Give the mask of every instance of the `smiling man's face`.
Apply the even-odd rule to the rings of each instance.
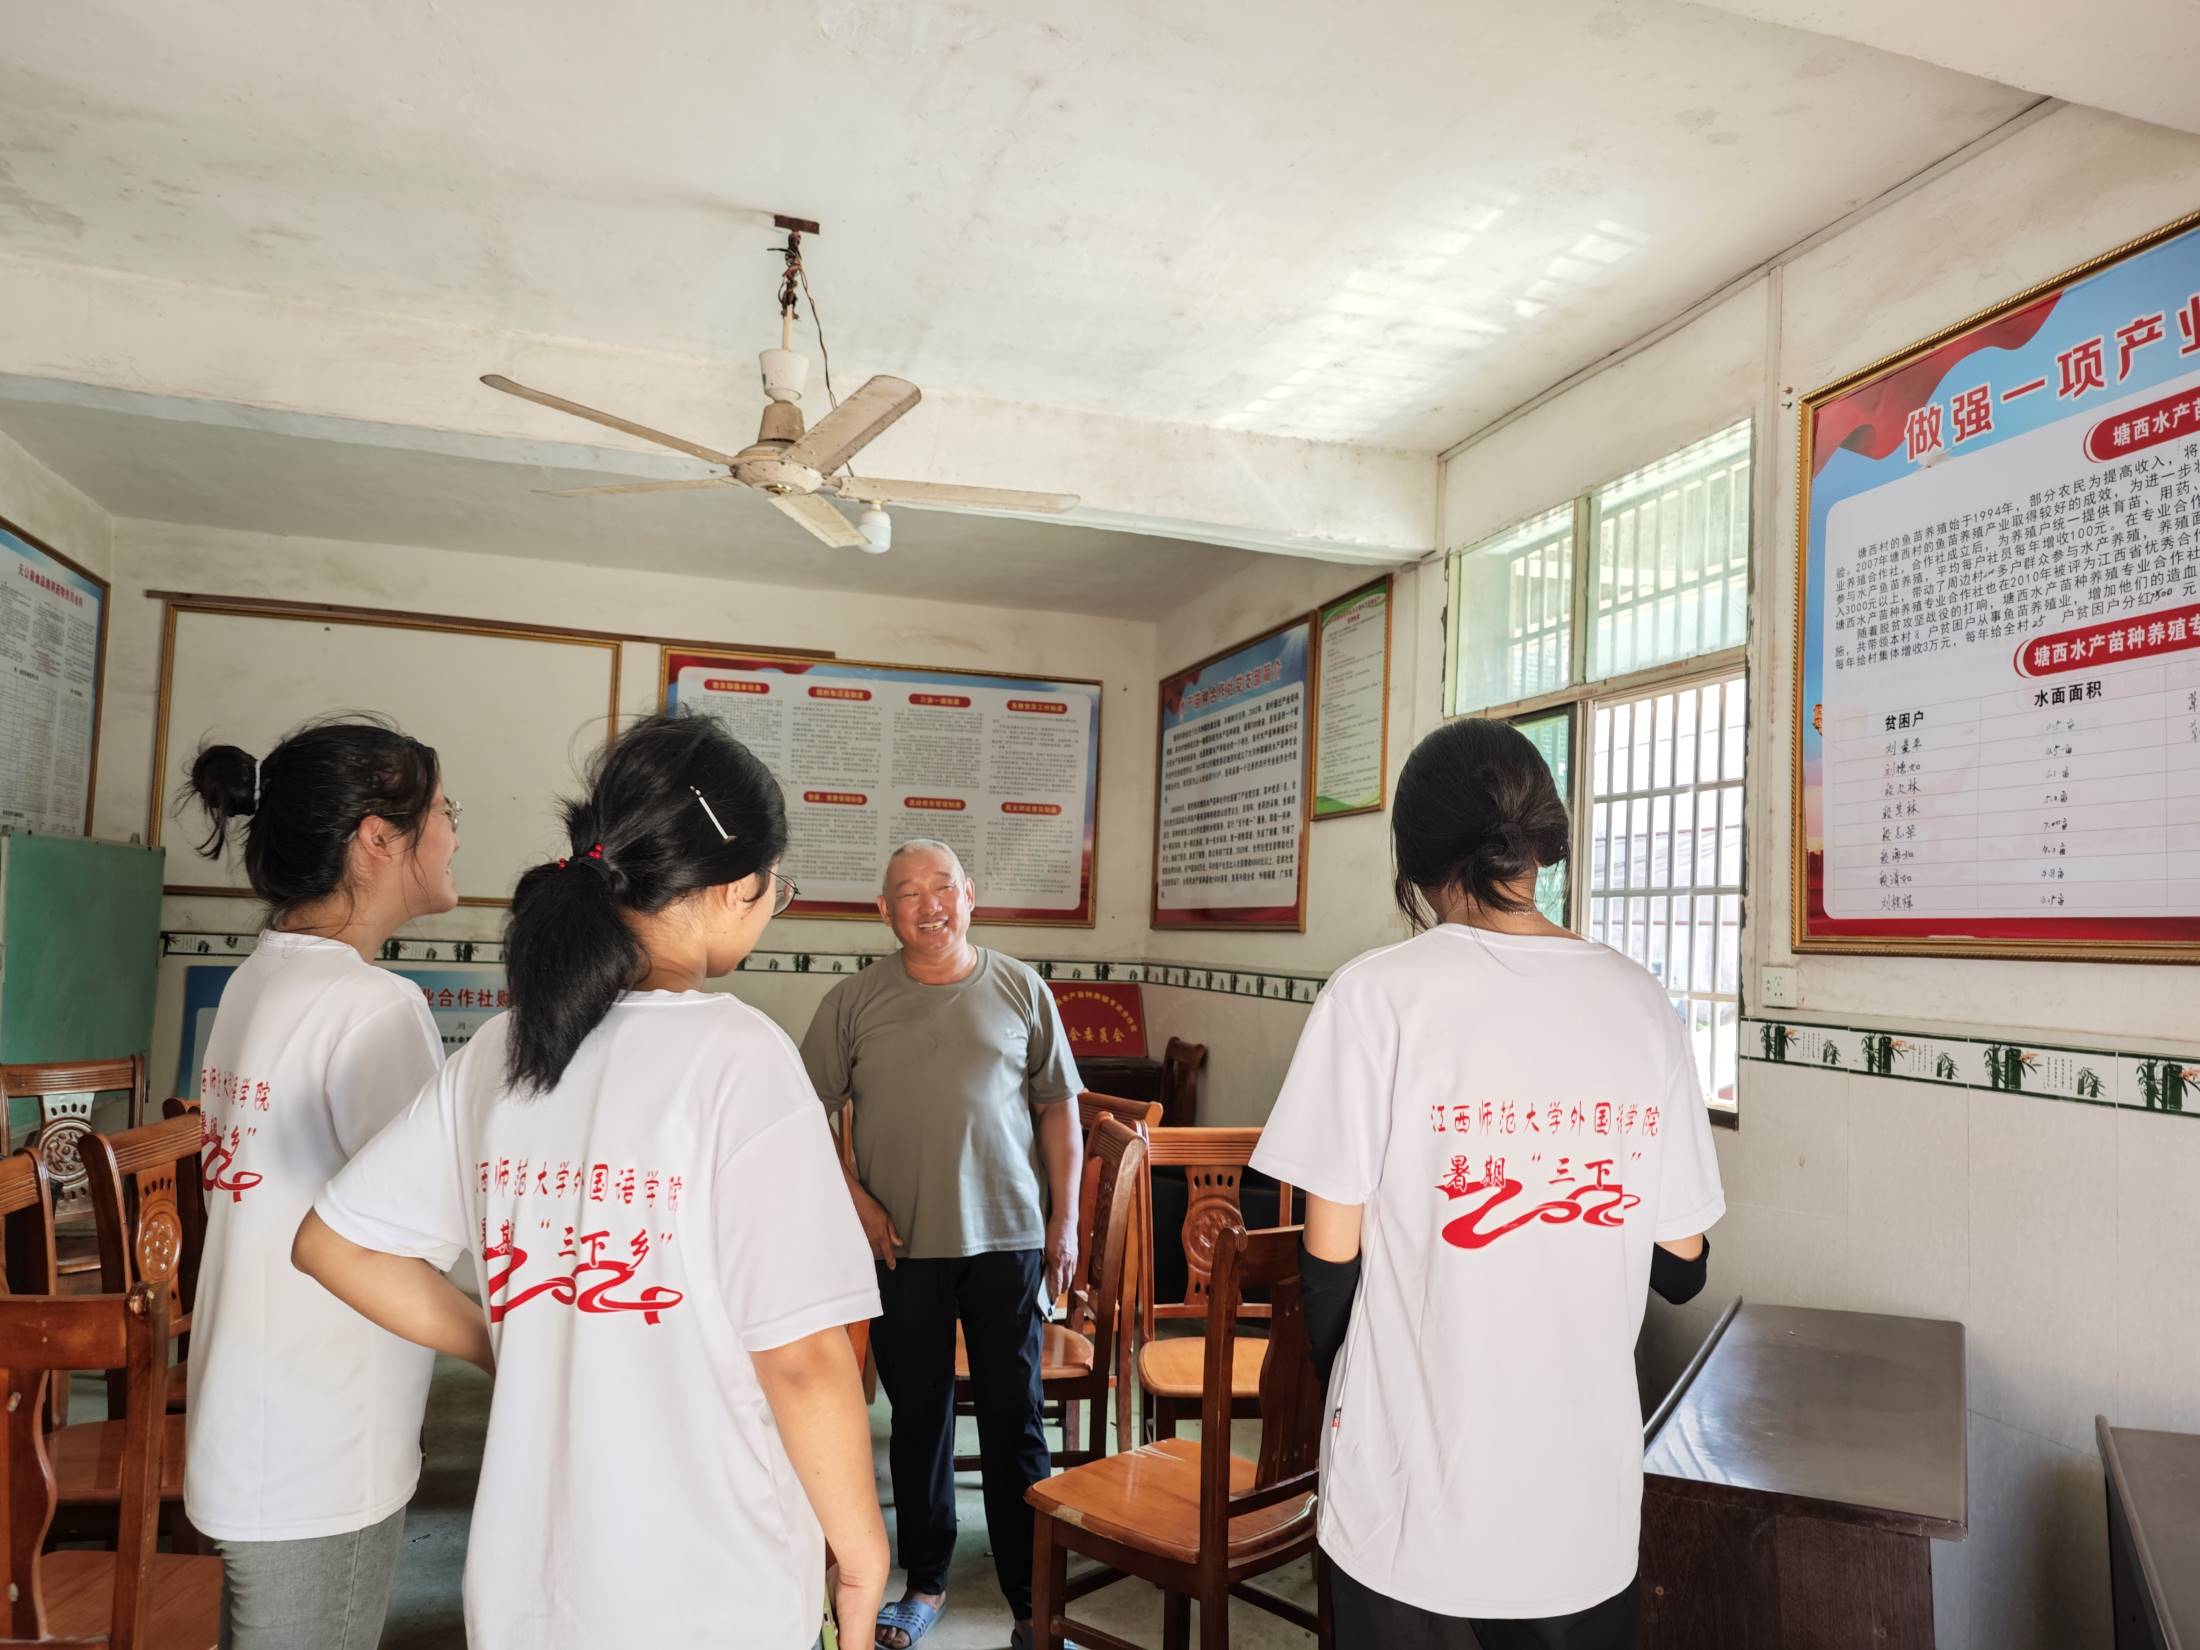
[[[974,885],[952,855],[935,849],[921,848],[900,851],[889,864],[878,908],[905,951],[917,959],[943,959],[957,954],[964,944],[975,901]]]

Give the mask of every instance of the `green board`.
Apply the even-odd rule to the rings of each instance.
[[[0,829],[0,1063],[82,1060],[149,1053],[159,958],[164,855],[162,849]]]

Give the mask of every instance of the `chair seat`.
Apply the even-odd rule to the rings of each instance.
[[[1198,1399],[1204,1388],[1205,1345],[1204,1338],[1187,1336],[1147,1341],[1139,1349],[1139,1377],[1142,1386],[1151,1396]],[[1268,1342],[1264,1339],[1241,1337],[1232,1342],[1232,1397],[1243,1399],[1257,1399]]]
[[[1094,1368],[1095,1352],[1091,1340],[1059,1324],[1049,1323],[1043,1326],[1041,1352],[1042,1380],[1069,1379],[1090,1374]],[[958,1381],[968,1381],[970,1377],[968,1357],[960,1324],[956,1328],[955,1377]]]
[[[1189,1564],[1199,1559],[1199,1443],[1173,1439],[1108,1456],[1037,1482],[1027,1494],[1034,1509],[1104,1538]],[[1314,1497],[1309,1493],[1239,1517],[1230,1523],[1227,1560],[1233,1567],[1313,1535]],[[1252,1462],[1233,1456],[1229,1462],[1232,1494],[1252,1489],[1257,1469]]]
[[[119,1501],[124,1424],[120,1419],[67,1425],[48,1435],[46,1441],[60,1505],[113,1505]],[[179,1500],[183,1493],[184,1461],[184,1416],[173,1414],[163,1417],[161,1499]]]
[[[157,1554],[153,1559],[145,1633],[139,1642],[150,1650],[214,1650],[218,1642],[222,1562],[217,1558]],[[48,1553],[39,1561],[49,1636],[62,1639],[94,1639],[103,1644],[111,1623],[114,1553],[68,1549]]]

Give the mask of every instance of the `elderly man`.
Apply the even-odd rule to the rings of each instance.
[[[1000,1584],[1017,1623],[1015,1645],[1030,1645],[1033,1521],[1025,1491],[1052,1470],[1041,1418],[1041,1311],[1068,1285],[1077,1257],[1075,1217],[1081,1146],[1073,1098],[1081,1085],[1051,992],[1028,965],[968,941],[976,890],[953,849],[935,840],[904,843],[887,860],[878,907],[902,948],[832,988],[802,1043],[802,1056],[821,1099],[853,1132],[852,1198],[877,1259],[882,1309],[871,1344],[893,1409],[890,1461],[907,1595],[879,1613],[878,1645],[900,1650],[923,1637],[940,1614],[957,1528],[953,1480],[956,1323],[961,1322],[980,1439],[986,1520]]]

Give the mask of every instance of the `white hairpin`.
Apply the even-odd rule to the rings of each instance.
[[[261,759],[255,758],[254,763],[254,777],[253,805],[256,810],[260,801],[261,770],[262,764]]]
[[[709,803],[697,787],[690,786],[691,791],[723,841],[731,842],[734,838],[724,827]]]

